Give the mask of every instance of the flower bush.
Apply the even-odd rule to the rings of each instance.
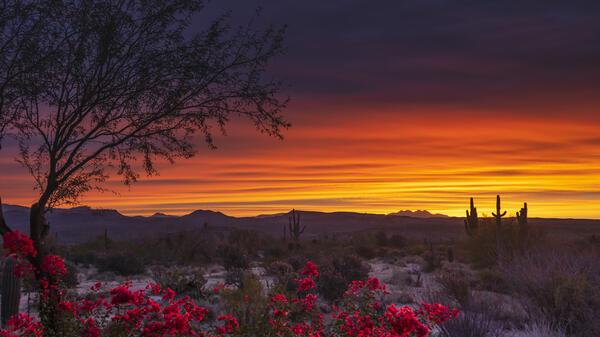
[[[339,308],[334,306],[332,313],[326,316],[320,311],[313,278],[319,275],[318,267],[309,261],[301,272],[303,278],[295,280],[298,286],[296,292],[289,294],[277,293],[266,301],[265,310],[256,311],[252,305],[263,292],[257,291],[250,302],[247,295],[243,297],[246,304],[244,314],[253,319],[242,319],[243,325],[233,314],[221,314],[214,322],[206,322],[208,310],[195,304],[189,297],[177,298],[175,292],[169,288],[163,289],[158,284],[150,283],[144,289],[133,290],[131,281],[103,293],[100,282],[90,288],[90,295],[79,301],[66,301],[65,293],[45,277],[38,277],[41,291],[40,311],[54,304],[56,325],[50,329],[28,315],[19,314],[10,319],[4,330],[0,330],[0,337],[24,336],[29,337],[63,335],[89,337],[112,336],[138,336],[142,337],[175,336],[244,336],[250,332],[264,336],[366,337],[370,336],[403,337],[426,337],[432,328],[458,316],[458,311],[441,305],[422,303],[419,308],[389,306],[383,307],[381,300],[389,292],[376,278],[351,283]],[[36,254],[27,237],[18,233],[4,235],[3,247],[23,265],[30,265],[26,260]],[[56,256],[48,255],[42,259],[41,269],[44,274],[51,278],[60,278],[65,272],[63,260]],[[220,285],[214,289],[217,296],[229,290]],[[32,270],[37,276],[41,271]],[[263,327],[257,332],[255,326]]]

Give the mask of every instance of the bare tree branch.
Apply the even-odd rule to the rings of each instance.
[[[156,174],[154,163],[160,159],[172,162],[179,158],[189,158],[196,153],[195,138],[199,133],[210,147],[214,147],[212,133],[215,126],[222,133],[228,121],[235,116],[247,117],[260,132],[281,138],[281,130],[289,126],[281,114],[288,101],[280,95],[281,83],[265,77],[267,63],[282,51],[283,29],[268,28],[261,30],[248,25],[232,29],[227,23],[227,15],[217,18],[202,31],[190,32],[190,18],[203,8],[204,0],[145,1],[95,0],[90,1],[70,0],[55,2],[44,29],[46,49],[54,51],[48,61],[27,76],[36,79],[34,88],[24,85],[19,97],[22,111],[12,123],[12,129],[17,133],[21,151],[20,161],[34,177],[40,196],[37,203],[42,211],[57,204],[77,201],[80,195],[94,189],[102,189],[101,183],[112,174],[119,174],[126,184],[135,182],[142,172]]]

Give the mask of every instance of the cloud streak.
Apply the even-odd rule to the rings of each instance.
[[[145,179],[127,189],[115,178],[106,185],[119,193],[89,194],[82,202],[93,206],[115,208],[127,214],[150,214],[156,211],[181,215],[198,208],[208,208],[234,215],[252,215],[298,208],[326,211],[357,211],[387,213],[409,208],[462,216],[470,196],[477,197],[479,210],[491,212],[496,194],[503,194],[503,204],[514,212],[527,200],[532,216],[600,217],[600,139],[597,131],[600,126],[600,62],[600,20],[596,19],[600,1],[507,1],[357,1],[225,0],[208,4],[207,17],[231,7],[234,22],[244,22],[258,5],[265,7],[258,21],[289,24],[288,53],[273,65],[272,74],[288,79],[292,99],[287,115],[293,124],[282,142],[257,134],[246,121],[233,119],[226,137],[216,136],[217,151],[209,151],[198,139],[199,155],[191,160],[159,165],[161,175]],[[8,143],[0,154],[0,192],[7,203],[28,204],[35,200],[30,178],[13,160],[17,145]],[[195,26],[207,22],[198,17]]]

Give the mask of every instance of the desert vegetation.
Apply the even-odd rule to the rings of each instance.
[[[82,334],[85,329],[96,329],[100,335],[110,335],[119,329],[126,329],[130,335],[144,335],[144,326],[150,324],[166,328],[170,321],[153,316],[169,307],[185,317],[187,330],[177,330],[182,335],[195,331],[218,335],[237,334],[248,336],[293,335],[327,335],[331,336],[380,335],[383,331],[401,336],[425,336],[423,325],[431,336],[591,336],[600,330],[595,320],[600,311],[598,265],[600,244],[594,235],[560,242],[547,237],[542,228],[529,228],[521,209],[518,217],[502,219],[499,229],[495,218],[475,218],[476,208],[471,204],[462,240],[416,240],[379,231],[364,231],[341,236],[303,237],[301,233],[293,240],[284,232],[278,237],[246,229],[234,229],[220,239],[203,226],[195,231],[166,236],[141,236],[137,239],[124,241],[113,240],[105,234],[78,244],[51,243],[52,258],[44,269],[60,271],[56,303],[68,307],[61,327]],[[45,295],[25,280],[21,288],[25,294],[20,301],[20,312],[29,312],[31,316],[17,316],[20,321],[6,321],[10,330],[33,323]],[[31,254],[27,237],[16,233],[4,246],[6,253],[3,275],[11,275],[22,260],[14,254]],[[415,326],[399,328],[390,319],[398,317],[416,317]],[[291,211],[289,224],[305,228],[300,211]],[[443,315],[444,319],[431,321],[422,314],[428,310]],[[17,314],[13,298],[7,296],[2,305]],[[129,318],[107,319],[116,313],[130,312]],[[502,259],[497,253],[499,232],[502,236]],[[79,311],[93,303],[93,309],[85,313]],[[114,304],[119,296],[124,296],[124,303]],[[21,294],[3,283],[2,288]],[[443,303],[432,308],[426,303]],[[99,310],[110,305],[113,311]],[[15,277],[2,282],[14,282]]]
[[[280,139],[284,130],[292,126],[283,115],[289,99],[281,90],[287,87],[269,68],[273,59],[284,53],[285,26],[271,26],[259,20],[260,9],[243,25],[232,24],[229,12],[211,19],[203,17],[204,0],[85,0],[39,1],[6,0],[0,2],[0,141],[9,139],[18,163],[31,177],[35,187],[34,202],[26,210],[28,219],[11,223],[0,213],[3,257],[0,281],[0,337],[149,337],[153,336],[406,337],[577,337],[600,336],[600,234],[591,227],[579,232],[566,225],[560,233],[540,219],[530,221],[528,204],[517,210],[504,208],[499,194],[490,217],[480,216],[473,197],[459,230],[445,226],[457,219],[429,217],[427,223],[437,225],[436,235],[421,222],[399,227],[397,220],[405,214],[359,214],[340,224],[321,223],[321,231],[312,231],[308,212],[294,209],[284,215],[286,221],[260,223],[260,215],[245,222],[210,210],[212,222],[196,223],[190,215],[184,231],[164,229],[141,215],[127,237],[118,237],[105,226],[104,233],[85,240],[66,240],[55,233],[48,214],[63,205],[77,204],[86,193],[107,191],[116,176],[128,187],[145,174],[152,177],[165,164],[193,157],[201,144],[215,150],[215,129],[223,135],[233,118],[243,117],[260,133]],[[446,73],[436,79],[472,72],[455,71],[456,65],[473,63],[452,58],[451,67],[418,54],[419,68],[431,63]],[[362,174],[372,167],[362,162],[346,166]],[[358,82],[337,74],[349,88],[359,91]],[[368,137],[381,141],[396,138],[374,132]],[[326,165],[296,167],[301,158],[287,168],[312,170]],[[327,122],[342,125],[357,112]],[[244,192],[280,188],[257,185]],[[294,73],[302,73],[313,66],[294,66]],[[76,230],[86,231],[86,219],[81,220]],[[493,174],[524,174],[517,169]],[[368,217],[382,223],[361,223]],[[373,74],[393,74],[388,68]],[[322,132],[320,141],[333,135]],[[202,169],[194,168],[194,180]],[[366,54],[381,55],[366,48]],[[400,177],[392,174],[386,182]]]

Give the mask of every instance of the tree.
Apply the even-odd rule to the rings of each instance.
[[[15,41],[27,40],[26,52],[13,47],[12,58],[22,71],[16,76],[11,76],[11,65],[3,61],[0,72],[12,91],[1,92],[4,97],[10,97],[12,106],[1,109],[3,117],[10,115],[9,129],[16,135],[20,148],[19,161],[33,176],[40,197],[30,209],[30,235],[38,254],[31,262],[38,270],[44,255],[44,238],[49,234],[49,225],[43,216],[48,210],[60,204],[76,202],[81,195],[94,189],[102,189],[102,183],[111,174],[119,174],[126,185],[135,182],[143,171],[149,175],[156,173],[155,162],[162,159],[172,162],[179,158],[188,158],[195,155],[194,136],[199,133],[210,147],[214,147],[212,135],[215,127],[223,132],[231,116],[240,115],[249,118],[260,132],[281,138],[281,131],[289,126],[281,114],[288,101],[280,97],[281,83],[265,77],[266,66],[271,59],[282,52],[283,28],[256,29],[250,24],[233,29],[228,23],[227,15],[219,17],[200,32],[190,32],[192,19],[203,9],[204,0],[59,0],[53,1],[27,2],[28,11],[40,14],[34,17],[23,14],[20,20],[29,29],[14,34]],[[45,51],[38,61],[26,59],[32,50]],[[6,6],[15,11],[23,11],[20,1],[9,2]],[[0,213],[0,233],[4,234],[10,231]]]
[[[37,84],[30,75],[43,69],[54,51],[47,45],[48,37],[48,31],[44,29],[50,17],[43,14],[51,3],[16,0],[5,0],[0,2],[0,146],[4,134],[9,124],[24,107],[25,97],[25,88],[33,89]]]

